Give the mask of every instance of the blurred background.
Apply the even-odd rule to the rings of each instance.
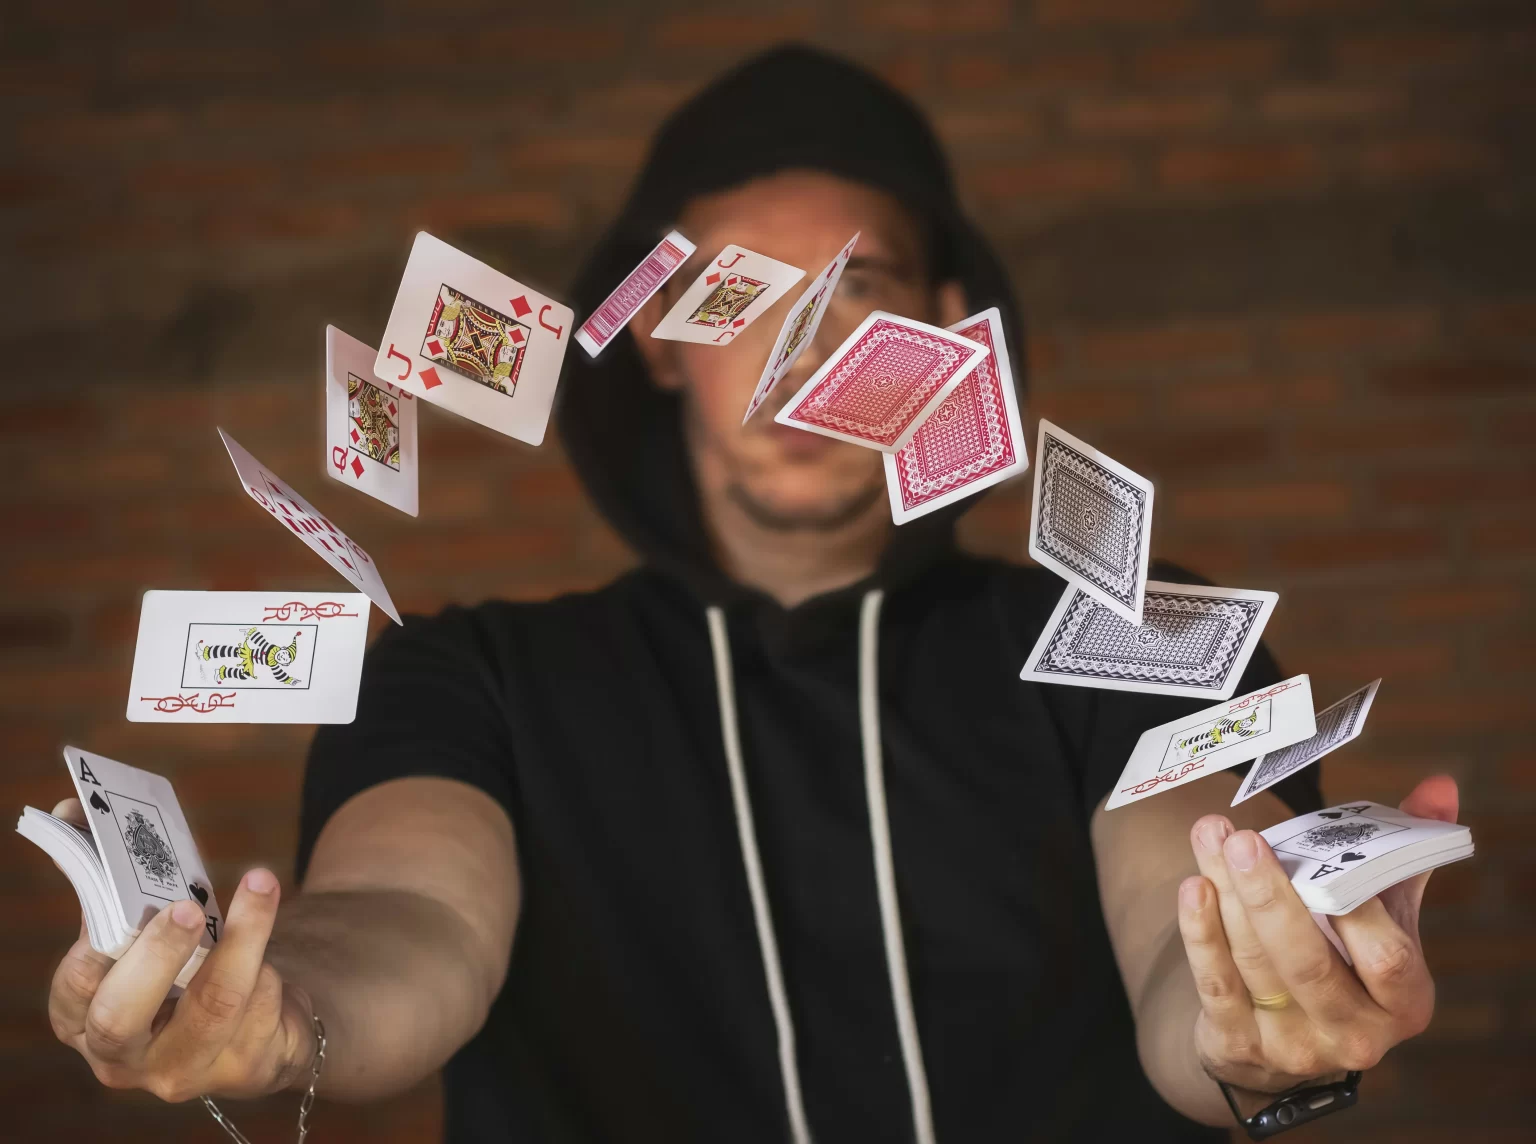
[[[533,599],[601,584],[632,559],[587,505],[554,439],[535,450],[424,406],[420,520],[411,520],[328,479],[321,465],[323,326],[376,342],[415,231],[425,228],[557,297],[627,189],[654,125],[695,86],[751,51],[791,37],[849,53],[909,92],[935,119],[972,212],[1006,256],[1028,319],[1029,417],[1050,416],[1159,484],[1154,551],[1226,585],[1277,589],[1283,599],[1266,636],[1289,671],[1310,671],[1321,705],[1380,674],[1387,677],[1365,737],[1326,762],[1328,796],[1395,801],[1425,773],[1457,775],[1479,854],[1432,879],[1423,927],[1441,998],[1432,1029],[1369,1073],[1359,1109],[1295,1136],[1298,1141],[1528,1140],[1536,1059],[1536,703],[1532,703],[1536,492],[1536,9],[1526,0],[955,0],[705,6],[660,2],[271,4],[9,0],[0,16],[0,348],[0,455],[13,467],[0,489],[0,810],[51,806],[70,791],[58,749],[67,742],[166,773],[176,785],[222,894],[257,861],[290,874],[306,728],[128,725],[123,715],[140,594],[146,589],[336,588],[341,582],[243,495],[214,430],[221,424],[371,551],[402,610],[498,596]],[[68,885],[36,850],[6,833],[0,907],[0,1077],[7,1139],[219,1140],[203,1110],[105,1090],[48,1031],[44,989],[79,920]],[[437,1091],[430,1085],[385,1106],[318,1108],[316,1140],[429,1141],[438,1131]],[[963,526],[971,546],[1023,560],[1029,489],[1017,484],[986,497]],[[237,1122],[255,1139],[290,1140],[297,1097],[234,1106]]]

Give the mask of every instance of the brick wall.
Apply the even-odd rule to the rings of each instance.
[[[222,887],[257,860],[289,871],[305,729],[129,726],[121,716],[140,592],[147,588],[334,588],[337,580],[239,491],[212,428],[222,423],[368,547],[404,609],[500,594],[528,598],[603,582],[630,559],[584,501],[555,443],[535,451],[424,407],[421,520],[413,523],[321,476],[319,372],[326,321],[371,340],[380,331],[413,230],[424,226],[556,294],[620,197],[660,116],[726,61],[788,36],[850,51],[913,94],[936,118],[972,210],[1006,255],[1030,316],[1031,414],[1052,416],[1159,482],[1156,550],[1220,581],[1282,592],[1269,637],[1285,664],[1312,672],[1321,702],[1383,673],[1387,677],[1367,738],[1327,764],[1330,795],[1393,799],[1431,770],[1457,774],[1479,857],[1435,876],[1424,924],[1441,996],[1434,1027],[1370,1074],[1362,1109],[1299,1139],[1375,1141],[1514,1138],[1528,1128],[1530,1079],[1536,1069],[1536,877],[1532,675],[1536,389],[1533,12],[1527,0],[1004,0],[764,5],[720,17],[683,4],[452,5],[412,3],[312,5],[284,19],[231,3],[30,3],[0,14],[0,219],[4,485],[0,615],[1,807],[49,806],[67,790],[57,748],[68,741],[171,774]],[[77,920],[58,873],[19,840],[4,843],[0,1064],[8,1134],[214,1139],[200,1112],[106,1091],[47,1032],[42,989]],[[431,1085],[382,1107],[322,1107],[316,1129],[326,1141],[429,1138],[438,1113]],[[964,526],[976,547],[1019,556],[1029,507],[1017,487],[989,497]],[[296,1101],[289,1095],[240,1110],[253,1137],[286,1140]]]

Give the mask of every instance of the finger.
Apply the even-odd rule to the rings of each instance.
[[[1317,1023],[1334,1026],[1360,1020],[1363,1014],[1376,1013],[1375,1006],[1325,938],[1299,898],[1267,843],[1255,831],[1238,831],[1224,843],[1224,854],[1236,894],[1270,963],[1298,1004]]]
[[[1286,987],[1277,971],[1272,966],[1237,894],[1223,852],[1224,841],[1232,834],[1232,824],[1223,815],[1208,815],[1197,821],[1192,830],[1192,844],[1200,871],[1214,886],[1230,954],[1251,996],[1271,996],[1284,992]]]
[[[196,903],[189,900],[171,904],[154,917],[104,977],[87,1012],[84,1037],[86,1049],[98,1060],[118,1063],[138,1056],[149,1040],[152,1020],[180,971],[198,943],[205,918]]]
[[[1215,890],[1207,879],[1198,876],[1187,879],[1180,885],[1178,903],[1179,928],[1203,1010],[1214,1025],[1223,1030],[1250,1031],[1254,1028],[1253,1008],[1245,983],[1230,953]]]
[[[210,1058],[233,1037],[256,988],[276,914],[280,893],[277,879],[270,871],[255,868],[245,875],[235,893],[225,916],[223,934],[189,985],[162,1037],[167,1038],[165,1050]]]
[[[1417,817],[1455,823],[1459,810],[1459,791],[1455,779],[1447,775],[1436,775],[1422,780],[1400,804],[1400,809]],[[1420,907],[1432,871],[1417,875],[1384,891],[1381,896],[1393,918],[1403,929],[1416,934]]]
[[[62,819],[80,827],[86,827],[88,823],[80,801],[76,798],[69,798],[58,803],[51,812],[54,817]]]
[[[90,947],[83,921],[81,936],[68,951],[56,969],[50,988],[48,1005],[50,1021],[56,1035],[65,1043],[76,1044],[85,1030],[87,1012],[103,979],[113,964],[111,959]]]
[[[1356,974],[1376,1004],[1392,1016],[1403,1036],[1415,1035],[1427,1026],[1434,1009],[1434,985],[1416,937],[1397,924],[1379,898],[1371,898],[1352,912],[1332,918],[1335,930],[1350,952]]]

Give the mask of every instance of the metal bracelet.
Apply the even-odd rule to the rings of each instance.
[[[310,1082],[301,1101],[297,1127],[297,1144],[304,1144],[308,1133],[308,1118],[314,1103],[317,1085],[325,1059],[326,1047],[326,1037],[323,1024],[319,1017],[312,1014],[312,1024],[316,1039],[316,1052],[311,1071]],[[200,1099],[214,1119],[237,1144],[251,1144],[248,1139],[219,1108],[209,1096],[203,1094]]]

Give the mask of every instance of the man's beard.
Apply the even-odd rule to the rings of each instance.
[[[812,532],[829,533],[837,531],[852,523],[869,510],[872,505],[886,493],[882,482],[854,493],[830,508],[788,513],[778,511],[754,497],[741,481],[733,480],[726,487],[727,499],[741,509],[750,520],[764,529],[781,532]]]

